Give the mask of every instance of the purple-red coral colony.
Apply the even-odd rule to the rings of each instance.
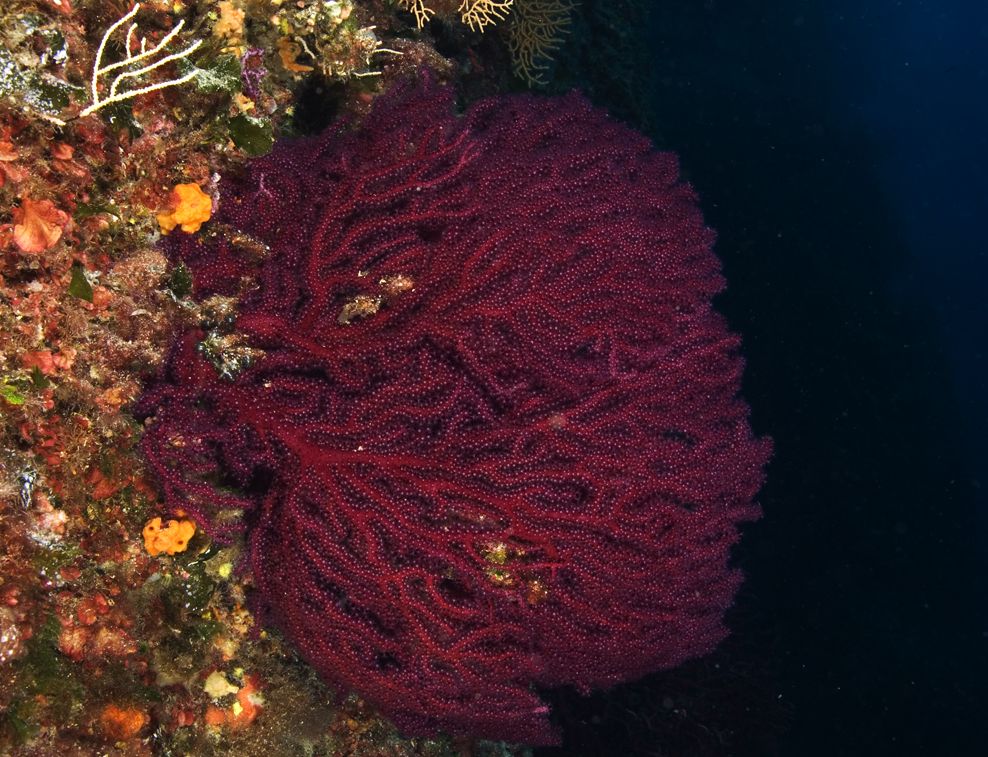
[[[426,80],[383,95],[358,129],[341,123],[320,136],[286,143],[221,183],[218,213],[200,235],[172,234],[171,251],[192,269],[198,295],[243,293],[235,325],[237,337],[256,351],[239,372],[220,376],[197,331],[179,340],[159,381],[143,396],[138,413],[155,418],[144,434],[143,448],[170,506],[196,517],[214,534],[241,522],[248,533],[250,564],[262,607],[330,684],[362,695],[409,733],[448,732],[535,743],[556,738],[536,687],[612,685],[711,651],[726,633],[722,618],[742,578],[727,562],[741,522],[752,519],[770,443],[752,436],[740,390],[739,341],[710,304],[724,284],[692,188],[678,180],[677,160],[573,94],[563,98],[517,96],[488,98],[457,117],[450,92]]]

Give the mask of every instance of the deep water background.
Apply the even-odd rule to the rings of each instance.
[[[685,176],[698,188],[709,223],[716,228],[730,288],[718,304],[745,338],[747,389],[757,431],[773,435],[777,448],[762,499],[765,519],[748,530],[737,557],[750,576],[730,620],[734,635],[714,656],[602,695],[557,694],[554,706],[566,731],[565,745],[540,755],[790,756],[975,755],[988,754],[988,503],[986,499],[988,268],[988,3],[968,1],[848,0],[638,3],[645,22],[621,33],[592,28],[601,4],[586,0],[573,54],[560,67],[616,113],[648,130],[659,144],[681,153]],[[606,37],[611,58],[626,44],[625,69],[609,80],[605,55],[594,72],[578,57]]]

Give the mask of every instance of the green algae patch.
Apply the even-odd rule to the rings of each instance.
[[[272,149],[274,139],[272,126],[270,122],[257,118],[241,114],[232,118],[229,125],[230,137],[236,146],[243,150],[248,155],[254,157],[266,154]]]
[[[23,691],[32,695],[40,694],[50,698],[54,712],[59,719],[68,720],[76,703],[80,701],[84,693],[84,688],[76,676],[76,668],[58,651],[58,642],[61,626],[56,616],[51,613],[27,644],[27,653],[21,664],[21,672],[22,679],[19,688]]]
[[[192,291],[192,276],[190,271],[186,265],[180,261],[172,270],[168,280],[167,287],[171,292],[175,298],[180,300],[186,298]]]
[[[71,280],[68,289],[68,293],[73,296],[89,302],[93,302],[93,288],[87,277],[84,269],[81,264],[76,263],[72,266],[71,273]]]
[[[0,397],[6,402],[12,405],[21,405],[26,401],[26,397],[15,385],[4,382],[0,384]]]

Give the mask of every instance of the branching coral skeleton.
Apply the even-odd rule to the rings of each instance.
[[[185,83],[193,79],[198,73],[195,69],[177,78],[129,89],[120,89],[128,80],[137,79],[171,62],[186,58],[202,45],[202,40],[196,40],[181,50],[156,58],[175,38],[184,26],[184,19],[179,21],[157,44],[150,48],[146,37],[141,37],[140,52],[135,55],[132,51],[136,42],[137,23],[132,23],[128,28],[124,45],[126,54],[123,60],[104,65],[103,57],[107,44],[114,33],[134,17],[142,5],[136,2],[131,10],[108,28],[103,35],[95,57],[90,85],[91,103],[79,113],[77,117],[85,117],[108,105],[131,99],[140,95]],[[119,72],[113,77],[105,97],[101,98],[99,90],[100,80],[113,72]],[[65,124],[63,120],[52,118],[56,123]]]
[[[458,9],[462,23],[466,24],[473,31],[483,32],[487,26],[491,26],[499,20],[504,20],[510,11],[514,0],[463,0]],[[421,30],[436,11],[426,5],[425,0],[400,0],[400,4],[415,16],[417,27]]]
[[[571,13],[577,6],[568,0],[529,0],[519,4],[509,31],[509,49],[512,59],[512,67],[515,75],[527,82],[529,86],[546,85],[545,73],[549,70],[549,63],[560,46],[571,25]]]
[[[459,9],[462,22],[468,25],[471,30],[483,32],[487,26],[495,24],[497,20],[503,20],[509,12],[514,0],[506,0],[502,2],[491,0],[464,0]]]

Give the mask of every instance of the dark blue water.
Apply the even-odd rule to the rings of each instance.
[[[560,695],[556,708],[566,728],[566,745],[545,755],[781,755],[799,757],[854,755],[979,755],[988,753],[988,496],[986,492],[988,289],[988,6],[983,2],[862,0],[730,2],[655,3],[645,31],[651,51],[652,97],[636,105],[615,97],[613,109],[647,124],[658,144],[681,153],[685,173],[698,189],[731,285],[719,304],[744,339],[749,363],[746,386],[757,430],[774,436],[777,451],[762,498],[765,519],[749,529],[737,557],[750,576],[730,620],[735,635],[713,656],[601,696]]]

